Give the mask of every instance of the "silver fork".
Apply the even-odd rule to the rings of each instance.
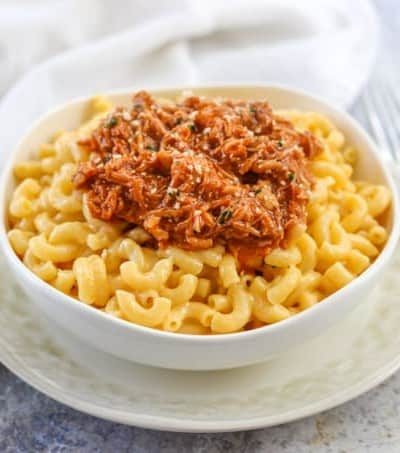
[[[387,75],[382,75],[374,78],[367,86],[361,98],[361,106],[371,132],[381,150],[392,160],[400,163],[400,93],[398,93],[394,79]]]

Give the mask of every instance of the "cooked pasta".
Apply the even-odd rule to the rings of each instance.
[[[92,133],[102,124],[112,128],[113,115],[112,104],[101,96],[92,101],[92,117],[77,130],[59,133],[48,143],[41,145],[35,159],[18,163],[14,171],[18,184],[9,203],[9,240],[15,252],[26,266],[40,278],[60,291],[112,316],[140,325],[172,332],[199,334],[220,334],[238,332],[279,322],[315,305],[356,278],[373,262],[386,242],[388,233],[381,220],[391,201],[390,190],[384,186],[351,179],[357,151],[345,141],[344,135],[324,116],[312,112],[280,111],[277,117],[285,125],[319,146],[318,152],[309,152],[298,180],[296,174],[290,174],[288,184],[298,184],[296,195],[304,201],[304,217],[299,206],[293,206],[290,228],[283,228],[270,244],[266,222],[260,230],[248,228],[238,248],[240,225],[235,223],[235,235],[231,236],[229,227],[232,215],[223,210],[216,212],[215,217],[219,225],[214,236],[209,235],[206,242],[191,240],[204,228],[194,212],[191,217],[190,234],[178,237],[177,224],[157,229],[148,218],[141,224],[136,216],[135,226],[125,215],[112,217],[117,211],[116,204],[107,221],[104,211],[93,209],[94,194],[74,181],[84,165],[93,157],[93,151],[86,147]],[[241,254],[248,244],[251,250],[262,242],[262,256],[246,262]],[[106,191],[97,199],[109,203]],[[165,230],[177,241],[165,241]],[[247,187],[240,195],[252,199]],[[262,188],[256,184],[255,195]],[[133,119],[123,112],[127,121]]]

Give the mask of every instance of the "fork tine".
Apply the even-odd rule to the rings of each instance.
[[[384,105],[383,105],[381,97],[377,94],[375,89],[369,86],[363,97],[365,107],[365,111],[372,131],[379,145],[383,150],[385,152],[394,159],[396,159],[396,155],[385,131],[382,125],[382,121],[380,118],[385,117],[385,123],[388,124],[391,122],[387,119],[388,116]]]
[[[377,107],[375,103],[375,99],[371,97],[370,91],[372,91],[369,86],[366,91],[362,97],[362,101],[364,105],[364,110],[366,114],[372,132],[380,148],[387,154],[393,158],[397,157],[392,153],[392,152],[384,130],[382,126],[381,121],[376,113]]]
[[[391,82],[388,81],[388,84],[382,87],[382,102],[386,110],[387,116],[385,121],[387,133],[392,146],[391,148],[395,157],[395,159],[399,157],[400,139],[398,126],[396,126],[396,122],[400,116],[400,108],[396,105],[395,100],[395,91],[391,86]]]
[[[389,116],[391,117],[391,121],[388,125],[388,133],[391,134],[391,139],[393,147],[393,151],[397,159],[400,160],[400,100],[395,87],[395,82],[391,77],[387,83],[384,87],[384,94],[386,102],[388,109]]]

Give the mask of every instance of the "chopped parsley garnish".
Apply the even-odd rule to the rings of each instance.
[[[257,110],[254,106],[250,105],[249,110],[251,113],[256,113]]]
[[[195,125],[193,124],[188,124],[188,128],[192,131],[190,132],[195,132],[196,128],[195,130]]]
[[[284,144],[282,140],[278,140],[277,143],[278,147],[281,147],[279,148],[283,147]]]
[[[176,119],[176,125],[178,125],[182,123],[183,119],[180,117]]]
[[[116,117],[112,117],[105,125],[106,126],[104,127],[111,128],[117,125],[118,123],[118,119]]]
[[[295,180],[295,174],[292,172],[290,172],[289,175],[289,181],[291,182]]]
[[[254,192],[255,195],[257,195],[262,192],[262,190],[260,187],[258,190],[257,188]]]
[[[167,194],[172,197],[178,197],[180,193],[179,189],[175,188],[168,188],[167,190]]]
[[[112,154],[109,153],[105,156],[104,163],[108,163],[112,158]]]
[[[224,209],[220,214],[217,220],[219,224],[223,224],[230,219],[231,219],[232,215],[232,211],[228,209]]]
[[[158,150],[159,149],[155,146],[149,144],[145,146],[145,148],[154,152],[157,152]]]

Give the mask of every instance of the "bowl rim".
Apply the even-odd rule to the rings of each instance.
[[[9,262],[21,272],[20,277],[42,293],[46,293],[49,298],[58,299],[67,308],[75,311],[84,315],[97,317],[99,322],[108,321],[128,333],[141,335],[170,341],[187,342],[194,344],[220,344],[233,341],[242,341],[287,330],[291,330],[294,325],[313,318],[317,318],[319,313],[332,304],[337,303],[353,290],[361,286],[371,277],[378,272],[391,257],[397,244],[400,233],[400,204],[398,191],[392,175],[379,150],[377,145],[360,123],[343,109],[320,96],[282,84],[254,83],[239,84],[235,83],[215,84],[210,83],[196,86],[175,86],[146,89],[152,94],[171,92],[176,92],[231,89],[236,90],[256,89],[278,91],[314,102],[339,117],[365,142],[379,164],[386,184],[392,194],[392,222],[390,234],[384,247],[375,260],[367,269],[348,284],[329,296],[324,298],[322,302],[287,319],[255,329],[231,333],[200,335],[172,332],[152,328],[133,323],[113,316],[61,292],[40,278],[24,265],[12,248],[7,236],[6,215],[6,203],[7,183],[11,177],[17,152],[26,138],[34,132],[36,128],[56,114],[88,101],[100,93],[74,98],[46,112],[42,115],[27,128],[9,155],[8,161],[2,169],[0,176],[0,248]],[[130,96],[135,89],[126,88],[101,92],[105,97]]]

